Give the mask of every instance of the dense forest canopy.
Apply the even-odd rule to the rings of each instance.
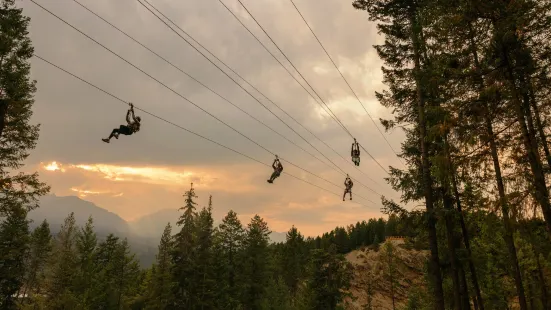
[[[126,241],[112,234],[98,239],[92,217],[84,227],[78,227],[71,213],[54,237],[46,220],[31,232],[26,214],[38,205],[36,200],[50,189],[35,174],[18,173],[38,139],[39,126],[29,124],[36,86],[29,76],[33,49],[28,33],[29,20],[12,0],[0,1],[0,174],[2,190],[0,197],[0,309],[349,309],[356,296],[350,285],[354,277],[367,277],[364,290],[368,297],[363,309],[372,309],[373,284],[368,273],[361,275],[344,256],[354,250],[382,251],[385,284],[394,309],[551,309],[549,288],[551,277],[550,124],[551,0],[354,0],[351,6],[374,21],[385,41],[374,47],[383,62],[384,82],[389,88],[376,93],[378,101],[393,112],[393,118],[380,120],[388,131],[399,127],[407,133],[400,154],[407,168],[390,167],[389,184],[401,194],[401,202],[381,197],[385,218],[360,220],[317,237],[304,237],[295,226],[289,229],[285,243],[269,244],[269,224],[257,214],[245,226],[231,210],[215,228],[211,211],[217,205],[210,196],[207,208],[198,208],[193,184],[185,194],[176,228],[167,225],[160,239],[156,261],[150,268],[142,269]],[[422,250],[428,252],[422,285],[408,291],[405,300],[399,300],[398,251]],[[406,239],[397,249],[384,239],[398,236]],[[422,204],[423,208],[406,209],[402,205],[408,203]]]

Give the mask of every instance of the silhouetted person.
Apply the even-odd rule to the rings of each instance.
[[[267,180],[267,182],[272,183],[276,178],[280,176],[281,172],[283,171],[283,167],[277,155],[276,154],[276,158],[274,161],[272,166],[274,170],[269,180]]]
[[[352,144],[351,153],[352,160],[355,165],[358,166],[360,165],[360,153],[359,144],[357,143],[355,137],[354,139],[354,143]]]
[[[352,192],[351,190],[353,186],[353,182],[352,181],[348,175],[348,173],[344,183],[345,187],[344,195],[343,196],[343,202],[345,199],[345,197],[348,192],[350,195],[350,200],[352,200]]]
[[[127,135],[131,135],[136,132],[140,130],[141,118],[135,116],[132,103],[130,103],[130,108],[127,113],[126,117],[127,125],[122,125],[118,128],[113,129],[109,137],[101,140],[109,144],[111,138],[115,137],[117,140],[120,134]]]

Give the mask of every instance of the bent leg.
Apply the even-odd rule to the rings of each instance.
[[[119,130],[120,129],[115,128],[115,130],[114,128],[108,138],[101,139],[105,142],[108,143],[109,143],[110,139],[114,137],[118,138]]]
[[[274,171],[271,176],[269,180],[267,181],[270,183],[272,183],[279,175],[277,171]]]

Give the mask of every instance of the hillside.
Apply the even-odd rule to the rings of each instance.
[[[371,286],[372,305],[373,309],[392,309],[392,300],[390,288],[390,281],[388,275],[388,257],[383,249],[384,242],[377,251],[373,249],[364,249],[352,251],[346,255],[346,260],[354,266],[354,275],[351,285],[350,291],[354,297],[353,299],[347,298],[349,305],[347,309],[354,310],[366,309],[363,306],[367,303],[369,286]],[[390,242],[394,245],[395,269],[395,281],[396,285],[395,289],[396,307],[399,308],[405,305],[408,295],[412,288],[423,286],[423,267],[429,251],[424,251],[408,250],[403,247],[403,241],[398,241],[394,240],[386,242]]]
[[[91,215],[93,219],[95,230],[100,241],[109,234],[112,233],[121,238],[127,238],[132,250],[136,255],[143,267],[149,267],[153,262],[157,253],[157,248],[160,238],[165,227],[169,221],[174,228],[180,214],[178,210],[172,209],[164,209],[142,217],[134,221],[127,222],[116,214],[102,208],[89,201],[83,200],[75,196],[64,196],[48,195],[40,198],[40,207],[30,212],[28,218],[32,221],[30,225],[31,229],[37,227],[42,221],[47,220],[50,225],[51,232],[54,234],[58,232],[66,217],[73,211],[75,219],[77,225],[82,227]],[[273,232],[270,236],[272,242],[284,242],[286,233],[278,232]],[[215,226],[219,225],[215,221]]]
[[[30,212],[28,217],[32,220],[31,227],[38,226],[45,218],[49,223],[52,231],[57,231],[63,223],[65,218],[72,212],[74,212],[75,220],[77,225],[83,226],[91,215],[94,220],[94,225],[97,231],[107,231],[118,234],[127,234],[130,232],[128,223],[116,214],[99,207],[93,203],[79,198],[75,196],[64,196],[48,195],[40,198],[40,207]]]

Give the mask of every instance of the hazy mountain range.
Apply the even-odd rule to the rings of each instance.
[[[181,214],[178,210],[168,209],[158,211],[129,222],[126,221],[116,214],[102,208],[89,201],[83,200],[75,196],[64,196],[48,195],[41,198],[40,203],[40,207],[30,212],[28,218],[32,220],[31,228],[38,226],[43,220],[47,220],[50,225],[50,228],[54,234],[58,232],[66,217],[73,211],[77,226],[83,226],[91,215],[94,220],[95,231],[100,239],[112,233],[122,238],[127,238],[132,249],[135,252],[143,266],[148,266],[154,261],[157,250],[158,243],[166,224],[170,222],[173,227],[176,227],[176,222]],[[274,232],[270,236],[272,242],[280,242],[285,241],[286,233]],[[215,225],[219,225],[220,219],[215,219]]]

